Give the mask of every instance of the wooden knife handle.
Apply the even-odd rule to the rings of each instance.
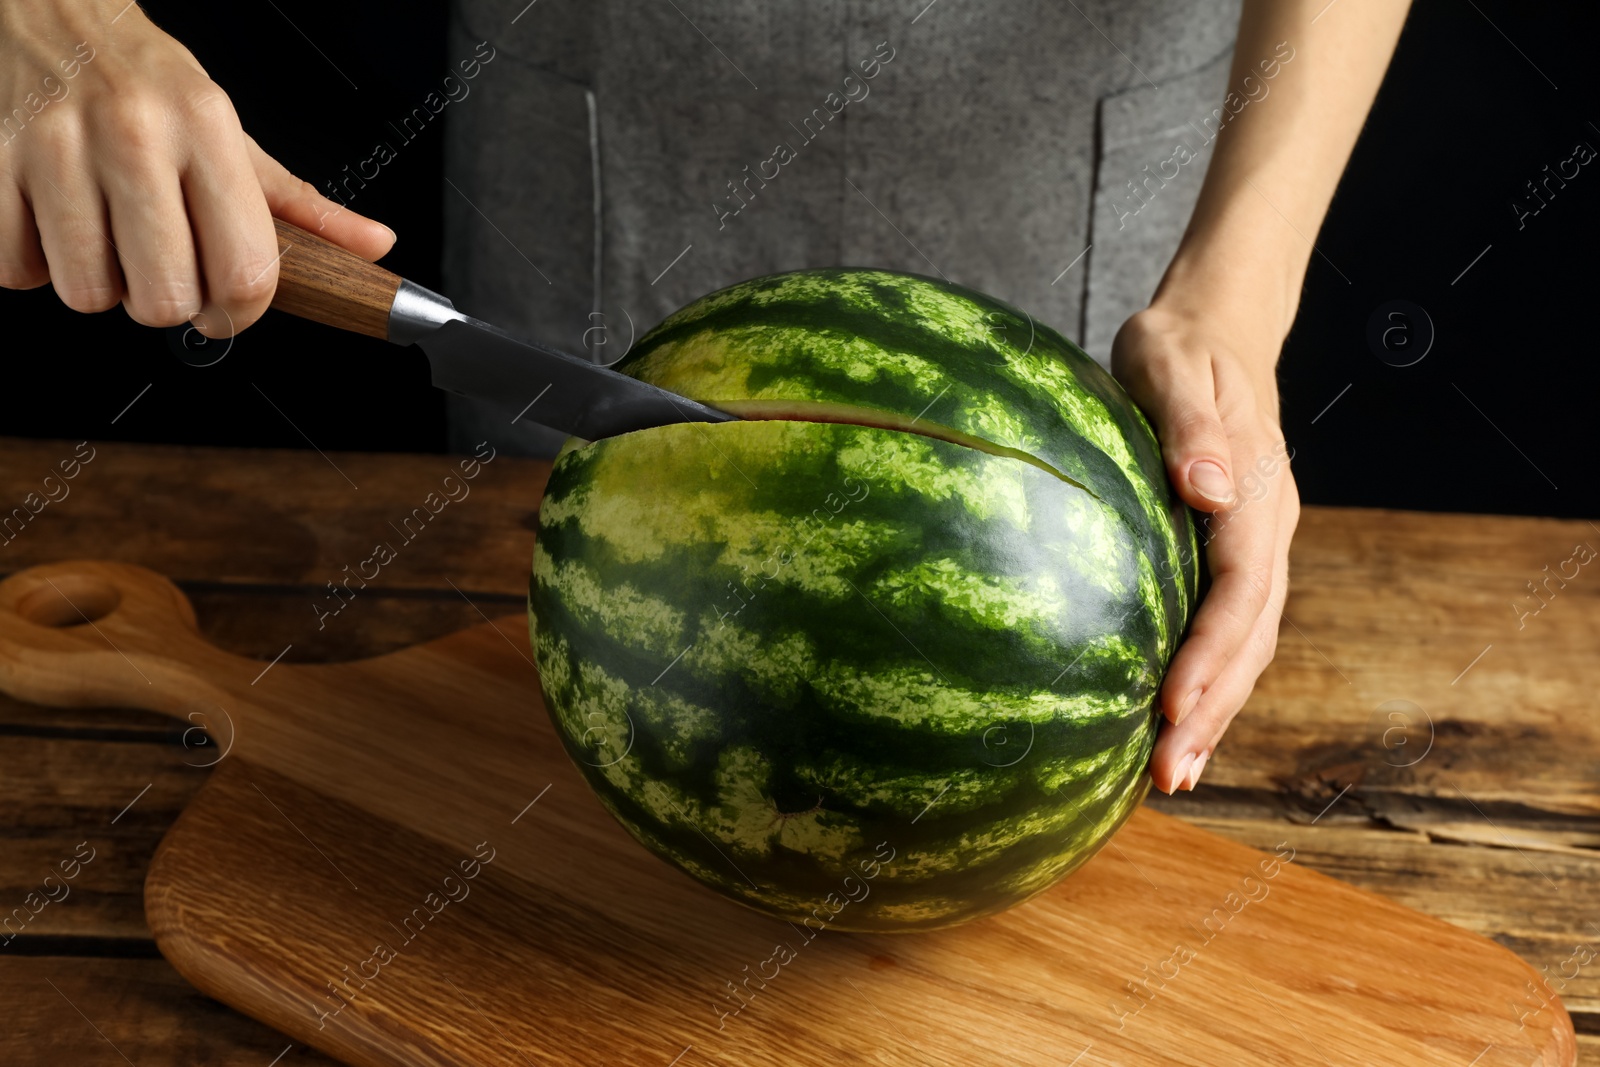
[[[343,248],[277,218],[275,224],[281,255],[278,263],[279,281],[271,306],[297,316],[340,329],[382,339],[388,339],[390,311],[402,281],[401,277]]]

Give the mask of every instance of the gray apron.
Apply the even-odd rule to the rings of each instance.
[[[1146,304],[1180,238],[1209,162],[1237,26],[1237,0],[659,0],[456,0],[447,46],[449,62],[494,52],[447,114],[444,288],[462,311],[610,364],[642,333],[680,305],[755,275],[816,266],[873,266],[942,277],[998,297],[1073,338],[1103,363],[1121,321]],[[462,451],[487,438],[524,454],[552,455],[562,436],[483,406],[451,397],[450,445]]]

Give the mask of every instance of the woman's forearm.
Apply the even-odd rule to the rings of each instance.
[[[1181,245],[1153,301],[1181,311],[1231,311],[1229,318],[1261,329],[1253,350],[1274,359],[1293,321],[1312,247],[1340,177],[1385,72],[1410,3],[1405,0],[1244,0],[1223,118],[1201,193]]]

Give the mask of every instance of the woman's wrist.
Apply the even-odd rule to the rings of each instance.
[[[1150,304],[1176,316],[1227,323],[1242,352],[1274,363],[1296,316],[1309,252],[1299,236],[1280,218],[1268,211],[1269,219],[1257,211],[1231,211],[1228,217],[1206,220],[1198,213],[1169,265]]]
[[[1114,350],[1114,365],[1120,374],[1153,375],[1158,378],[1184,377],[1177,366],[1197,361],[1210,366],[1210,377],[1224,376],[1248,388],[1265,418],[1277,420],[1276,365],[1298,304],[1299,280],[1294,262],[1263,247],[1263,242],[1242,242],[1229,247],[1193,240],[1191,233],[1173,259],[1148,308],[1127,322]]]

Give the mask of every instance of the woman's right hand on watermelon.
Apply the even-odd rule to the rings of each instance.
[[[160,30],[129,0],[0,0],[0,102],[0,176],[0,288],[31,289],[51,282],[66,305],[83,312],[103,311],[121,302],[135,320],[154,327],[191,323],[204,335],[223,338],[255,322],[276,291],[278,247],[271,218],[283,218],[373,260],[387,252],[395,237],[389,228],[339,206],[296,178],[245,134],[228,97],[181,44]]]

